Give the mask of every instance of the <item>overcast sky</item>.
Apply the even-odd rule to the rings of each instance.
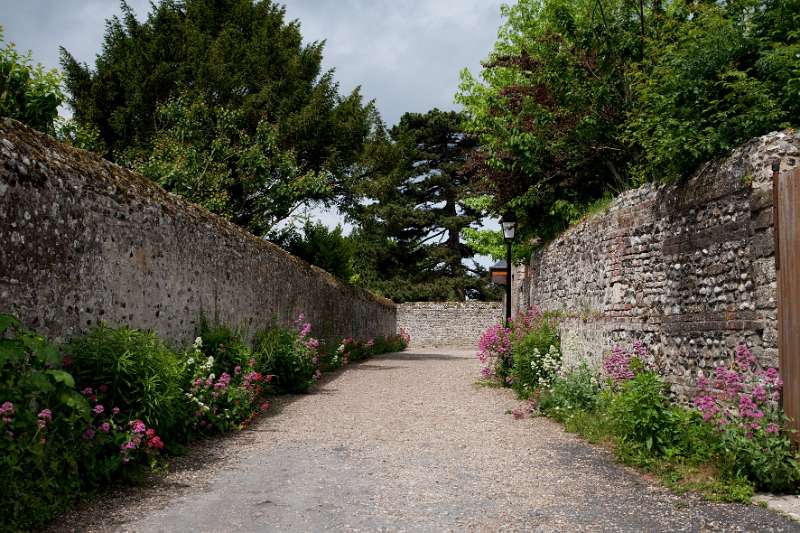
[[[287,18],[300,20],[302,34],[307,42],[325,40],[324,67],[335,70],[343,94],[360,85],[366,99],[374,99],[386,123],[392,125],[407,111],[424,112],[432,108],[456,109],[453,98],[458,86],[460,71],[466,67],[475,72],[479,71],[481,61],[489,54],[501,23],[500,6],[506,0],[285,0]],[[59,67],[58,46],[63,46],[79,60],[93,65],[102,41],[105,19],[120,13],[120,3],[115,0],[0,0],[0,20],[6,42],[14,42],[21,51],[32,50],[34,61],[49,67]],[[128,0],[140,20],[145,18],[150,6],[150,0]],[[342,221],[338,214],[315,209],[312,214],[330,226]]]
[[[424,112],[433,107],[452,109],[460,70],[466,66],[475,72],[492,47],[500,22],[500,0],[286,0],[287,18],[300,20],[302,34],[307,41],[326,40],[324,63],[326,68],[334,68],[344,94],[360,84],[366,97],[375,99],[385,121],[391,126],[406,111]],[[0,25],[4,27],[5,40],[13,42],[22,50],[32,49],[34,60],[50,67],[58,67],[58,47],[63,46],[79,60],[93,64],[100,47],[106,19],[120,12],[119,2],[112,0],[0,0]],[[149,0],[128,0],[138,16],[142,20],[149,10]]]

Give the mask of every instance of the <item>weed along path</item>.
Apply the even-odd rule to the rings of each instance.
[[[493,531],[799,531],[799,524],[756,505],[710,504],[693,495],[676,495],[632,471],[615,464],[607,451],[585,444],[544,418],[516,420],[505,412],[518,405],[511,391],[475,386],[479,366],[471,351],[452,349],[418,349],[380,356],[328,377],[313,394],[278,399],[274,412],[237,436],[206,441],[176,462],[174,471],[150,488],[123,488],[61,519],[53,531],[227,532],[232,531]]]

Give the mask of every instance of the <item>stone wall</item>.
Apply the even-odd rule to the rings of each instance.
[[[111,324],[155,329],[162,337],[179,343],[192,340],[200,314],[220,322],[242,327],[249,335],[270,323],[289,324],[302,311],[316,328],[313,335],[337,340],[349,335],[360,339],[396,333],[396,308],[392,302],[339,282],[328,274],[157,186],[147,179],[89,153],[59,143],[6,118],[0,122],[0,313],[15,313],[28,326],[59,340],[102,321]]]
[[[411,346],[475,346],[481,334],[484,330],[502,319],[503,310],[500,302],[416,302],[399,304],[397,316],[398,331],[402,328],[411,333]]]
[[[562,342],[564,356],[570,365],[584,359],[595,365],[614,344],[628,345],[635,338],[648,344],[654,363],[672,384],[677,395],[687,392],[698,372],[728,361],[736,344],[745,340],[764,364],[778,365],[776,337],[776,279],[773,252],[771,160],[780,159],[782,172],[800,165],[800,133],[781,132],[754,139],[723,160],[706,166],[687,183],[674,186],[647,186],[621,194],[605,213],[593,216],[574,227],[532,256],[526,275],[516,283],[515,292],[525,293],[516,300],[524,304],[537,304],[548,310],[563,311]]]

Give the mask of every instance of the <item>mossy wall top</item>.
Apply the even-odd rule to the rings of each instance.
[[[153,329],[164,338],[180,343],[192,340],[201,314],[219,322],[243,327],[249,334],[271,323],[289,324],[302,312],[313,325],[315,336],[337,340],[349,335],[360,339],[396,333],[396,305],[364,290],[340,283],[337,279],[195,205],[165,191],[150,180],[88,152],[72,148],[10,119],[0,120],[0,313],[14,313],[28,326],[60,340],[102,321],[111,324]]]

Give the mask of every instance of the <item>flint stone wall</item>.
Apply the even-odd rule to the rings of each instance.
[[[785,130],[760,137],[737,149],[730,157],[707,166],[685,184],[673,186],[648,185],[624,193],[614,200],[607,212],[581,222],[532,256],[526,275],[515,284],[520,305],[538,304],[545,310],[562,311],[562,351],[568,366],[584,360],[596,367],[614,344],[629,345],[635,338],[644,341],[651,352],[652,362],[672,384],[673,392],[681,397],[690,392],[697,374],[729,361],[736,344],[745,340],[762,363],[777,366],[776,281],[774,254],[771,161],[780,159],[782,172],[800,165],[800,133]]]
[[[483,331],[502,319],[503,310],[501,302],[415,302],[398,304],[397,324],[398,330],[405,329],[411,334],[411,346],[447,346],[474,347]]]
[[[200,314],[223,323],[242,327],[248,335],[272,323],[288,325],[302,312],[315,327],[311,334],[336,341],[348,335],[360,339],[396,333],[396,309],[394,303],[350,286],[191,203],[166,192],[150,180],[91,154],[59,143],[12,120],[0,120],[0,313],[14,313],[29,327],[60,340],[101,322],[152,329],[173,342],[189,342],[194,336]]]

